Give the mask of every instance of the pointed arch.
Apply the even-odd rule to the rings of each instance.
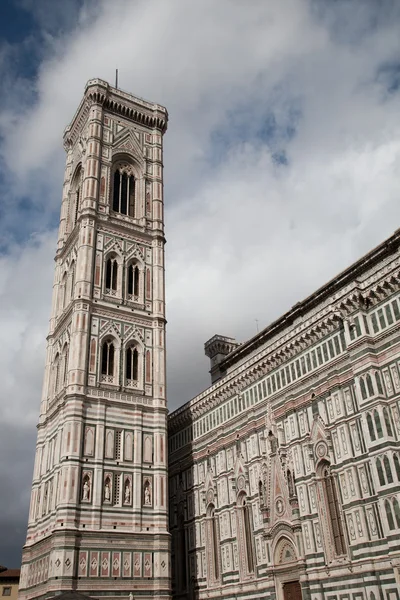
[[[398,454],[394,454],[393,457],[396,472],[396,476],[398,480],[399,482],[400,480],[400,462]]]
[[[115,253],[111,253],[106,259],[105,278],[105,283],[104,281],[105,289],[105,294],[116,295],[118,287],[118,272],[119,268],[118,259]]]
[[[239,538],[243,548],[246,573],[249,574],[254,572],[254,559],[253,546],[252,523],[252,516],[250,511],[251,509],[246,494],[244,493],[239,494],[237,502],[239,534]]]
[[[389,528],[389,530],[391,530],[395,529],[395,525],[391,506],[391,503],[386,499],[384,504],[385,508],[386,516]]]
[[[100,369],[102,380],[110,383],[114,383],[114,379],[116,370],[115,366],[116,360],[116,347],[115,340],[112,338],[108,337],[103,340],[101,350],[101,360]]]
[[[393,432],[389,412],[387,407],[384,407],[383,409],[383,413],[384,419],[387,435],[391,437],[393,436]]]
[[[68,232],[71,232],[74,228],[77,221],[79,215],[80,205],[81,200],[82,176],[83,172],[81,162],[76,167],[75,171],[73,175],[70,189],[69,198],[68,221]]]
[[[373,413],[375,425],[377,433],[378,438],[382,438],[383,436],[383,432],[380,417],[377,409],[374,409]]]
[[[386,478],[388,483],[393,483],[393,478],[392,474],[389,460],[387,456],[385,455],[383,459],[384,469],[385,467]]]
[[[360,377],[359,382],[362,399],[366,399],[367,397],[367,392],[365,382],[363,377]]]
[[[340,513],[339,500],[336,487],[336,483],[330,469],[330,463],[324,460],[320,465],[319,469],[322,481],[326,507],[330,525],[330,529],[334,544],[336,554],[341,555],[345,554],[346,550],[344,532]]]
[[[376,436],[373,422],[372,417],[370,413],[367,413],[367,418],[366,416],[367,421],[368,429],[371,441],[375,441],[376,440]]]
[[[374,396],[375,394],[372,381],[371,375],[368,373],[367,372],[366,379],[366,384],[369,396]]]
[[[112,208],[114,212],[132,217],[136,217],[136,180],[132,166],[132,165],[127,162],[119,162],[114,166],[112,180],[113,184],[112,197]]]
[[[126,291],[128,300],[132,300],[139,301],[139,298],[142,297],[142,288],[143,270],[136,259],[131,260],[127,265],[126,278]]]
[[[382,466],[381,461],[378,457],[376,460],[376,465],[379,482],[381,486],[385,485],[386,483],[384,475]]]
[[[209,555],[208,557],[209,573],[209,582],[211,585],[216,583],[220,579],[219,558],[219,526],[218,519],[215,513],[215,505],[211,503],[207,506],[206,514],[207,524],[207,532],[208,542],[207,547]]]

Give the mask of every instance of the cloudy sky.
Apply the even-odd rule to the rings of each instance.
[[[174,409],[209,385],[208,364],[202,344],[216,332],[245,340],[271,321],[399,228],[400,156],[400,3],[396,0],[128,0],[0,0],[0,368],[0,563],[17,568],[25,533],[52,285],[54,255],[65,156],[61,144],[63,129],[71,119],[88,79],[98,77],[113,82],[117,66],[121,88],[167,106],[171,118],[165,141],[165,173],[169,404]]]

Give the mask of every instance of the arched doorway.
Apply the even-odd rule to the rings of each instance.
[[[302,600],[298,560],[294,542],[288,536],[284,535],[276,542],[274,553],[275,581],[277,600]]]

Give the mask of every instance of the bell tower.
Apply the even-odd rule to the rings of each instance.
[[[170,548],[167,513],[167,417],[165,371],[164,227],[163,212],[163,136],[167,127],[168,114],[165,108],[123,92],[98,79],[87,82],[83,98],[71,123],[64,132],[64,145],[67,155],[55,268],[52,306],[27,535],[23,553],[20,587],[20,599],[37,598],[72,590],[97,597],[118,598],[170,598]]]

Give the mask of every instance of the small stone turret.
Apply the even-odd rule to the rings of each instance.
[[[211,368],[210,371],[212,384],[219,380],[224,376],[224,372],[221,370],[220,365],[224,358],[240,345],[234,338],[232,338],[216,334],[206,342],[204,347],[206,356],[210,358],[210,364]]]

